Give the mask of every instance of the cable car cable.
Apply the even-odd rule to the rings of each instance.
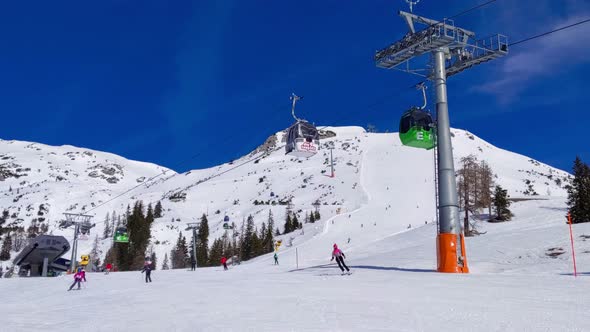
[[[84,213],[88,213],[101,207],[127,194],[132,191],[153,181],[165,174],[168,170],[153,176],[142,183],[134,186],[127,190],[95,206],[88,210],[84,211]],[[234,170],[249,163],[254,162],[263,158],[269,153],[275,152],[286,147],[282,145],[272,150],[264,152],[262,156],[251,159],[231,168],[219,173],[215,174],[195,185],[196,186]],[[386,102],[391,100],[391,98],[399,95],[405,90],[396,90],[396,93],[388,96],[377,102],[369,105],[365,110],[369,110]],[[174,165],[177,167],[200,156],[203,152],[202,151]],[[334,125],[318,128],[319,131]],[[181,174],[181,173],[177,173],[169,178]],[[415,84],[409,87],[414,89]],[[342,117],[336,121],[344,119]],[[356,114],[347,114],[350,115],[357,115]],[[105,221],[101,222],[105,224]]]
[[[552,34],[556,32],[568,29],[576,26],[579,25],[590,22],[590,18],[584,20],[565,26],[543,33],[520,40],[516,42],[511,43],[508,45],[509,47],[523,43],[539,38]]]
[[[497,1],[498,0],[491,0],[486,2],[475,6],[471,8],[465,10],[455,15],[451,16],[445,19],[452,19],[463,15],[472,11],[488,5]]]
[[[107,204],[112,201],[123,196],[128,193],[166,174],[167,171],[163,171],[163,172],[150,178],[144,182],[135,186],[112,198],[108,200],[93,207],[85,212],[85,214]],[[498,0],[491,0],[486,2],[464,10],[456,14],[449,17],[448,19],[455,18],[461,16],[470,12],[488,5],[497,1]],[[201,152],[173,166],[177,167],[183,164],[196,158],[202,154]],[[428,28],[436,24],[434,24],[427,27]],[[374,106],[381,104],[382,103],[378,103]],[[325,125],[324,130],[326,127],[330,127]],[[180,174],[179,172],[174,175]],[[372,106],[368,107],[372,109]],[[525,42],[521,41],[519,42]]]

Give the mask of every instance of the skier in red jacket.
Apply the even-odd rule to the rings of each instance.
[[[221,259],[221,264],[223,265],[224,269],[224,270],[228,270],[227,263],[227,259],[224,255]]]

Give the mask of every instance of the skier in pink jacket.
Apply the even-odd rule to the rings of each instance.
[[[343,273],[345,268],[347,272],[350,272],[350,270],[346,265],[344,262],[345,254],[338,248],[337,244],[334,244],[333,247],[332,257],[331,262],[335,257],[338,264],[338,265]]]
[[[78,287],[77,289],[79,290],[81,286],[81,282],[82,280],[86,281],[85,276],[85,271],[81,268],[79,268],[77,273],[74,276],[74,282],[70,287],[68,290],[69,292],[77,283]]]

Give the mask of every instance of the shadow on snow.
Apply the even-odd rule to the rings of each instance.
[[[391,267],[383,266],[361,265],[351,265],[350,268],[353,269],[361,269],[376,270],[389,271],[412,272],[417,272],[421,273],[430,272],[437,272],[433,269],[423,269],[409,268]],[[294,272],[310,270],[319,269],[339,269],[336,264],[322,264],[324,265],[319,265],[308,267],[290,270],[287,272]]]

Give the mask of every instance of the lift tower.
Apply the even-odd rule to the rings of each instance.
[[[449,19],[437,21],[399,10],[398,15],[407,23],[409,31],[402,39],[375,53],[374,60],[378,68],[395,69],[427,78],[435,86],[437,119],[436,123],[437,143],[436,161],[438,166],[435,170],[435,178],[437,185],[437,208],[439,224],[437,238],[437,268],[438,272],[459,273],[468,273],[463,233],[459,219],[459,207],[453,159],[449,117],[447,101],[447,77],[457,74],[472,67],[506,55],[508,51],[507,37],[499,34],[477,40],[474,32],[455,26],[454,21]],[[422,55],[430,55],[429,65],[424,68],[412,68]],[[415,27],[423,27],[419,30]]]
[[[85,234],[89,233],[90,229],[96,226],[89,221],[94,217],[92,215],[88,215],[69,213],[64,213],[65,219],[61,221],[59,227],[63,229],[74,225],[74,239],[73,241],[70,265],[70,269],[71,273],[75,273],[77,268],[77,259],[78,237],[79,233]]]

